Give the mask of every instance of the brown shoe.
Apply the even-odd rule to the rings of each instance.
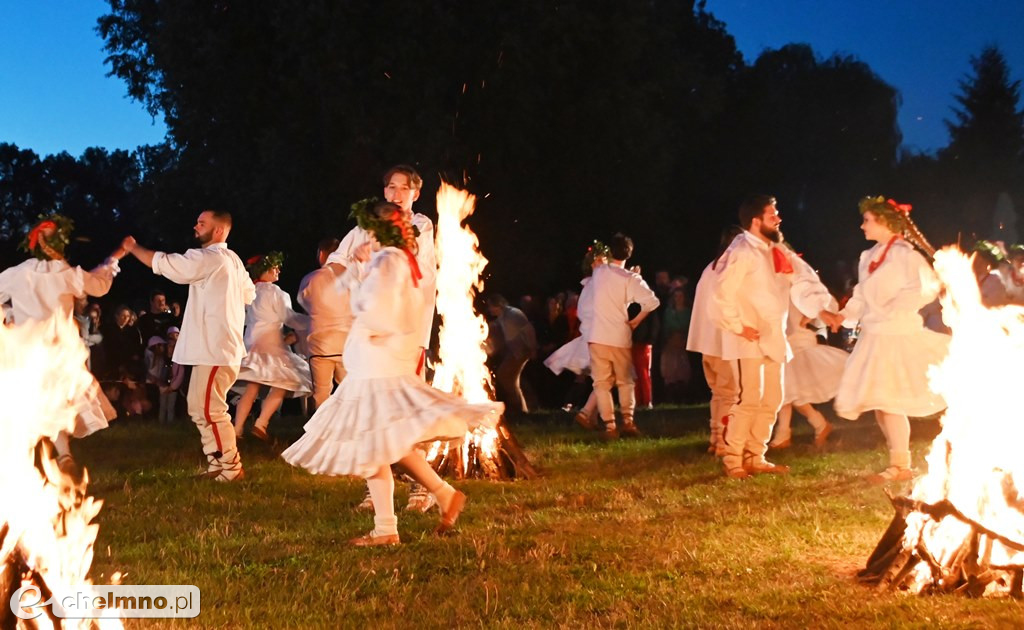
[[[250,431],[250,435],[255,438],[263,442],[268,443],[270,442],[270,437],[265,430],[259,427],[254,426]]]
[[[603,430],[601,434],[601,438],[605,441],[613,441],[619,439],[619,433],[618,429],[614,427],[610,427]]]
[[[639,431],[635,423],[630,422],[628,423],[624,423],[622,427],[619,431],[620,435],[625,438],[633,437],[634,438],[638,437],[642,437],[643,434]]]
[[[373,530],[365,535],[351,539],[347,542],[352,546],[361,547],[384,546],[393,546],[401,544],[400,538],[398,534],[380,535],[376,535]]]
[[[825,446],[828,437],[833,431],[833,427],[831,423],[827,423],[820,433],[817,434],[814,439],[814,446],[820,448]]]
[[[575,414],[574,418],[577,424],[587,430],[595,430],[597,427],[595,420],[589,415],[581,411]]]
[[[215,475],[207,478],[209,478],[219,482],[229,482],[240,481],[245,478],[245,471],[240,466],[236,469],[223,468]]]
[[[734,468],[727,468],[725,471],[726,476],[731,479],[737,479],[741,480],[750,478],[751,474],[743,467],[738,467]]]
[[[769,444],[769,448],[775,450],[781,450],[789,448],[792,446],[792,439],[787,439],[776,443],[773,442]]]
[[[909,481],[913,479],[913,471],[908,468],[901,468],[894,466],[890,466],[880,473],[872,474],[867,477],[868,482],[875,485],[880,485],[889,482]]]
[[[746,465],[745,468],[750,474],[758,475],[759,474],[774,474],[785,475],[789,473],[790,469],[788,466],[775,464],[766,461],[761,463],[752,462]]]
[[[434,534],[439,536],[447,533],[451,530],[465,506],[467,499],[466,495],[460,491],[456,490],[447,509],[443,510],[441,520],[434,532]]]

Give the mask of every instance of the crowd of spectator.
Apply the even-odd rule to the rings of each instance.
[[[89,368],[102,385],[104,392],[117,410],[119,417],[150,417],[165,423],[171,422],[182,412],[187,369],[171,361],[181,322],[182,305],[178,302],[168,303],[165,292],[155,290],[150,294],[146,308],[136,311],[124,304],[116,306],[109,317],[104,318],[101,305],[84,297],[75,301],[74,316],[84,342],[90,351]]]

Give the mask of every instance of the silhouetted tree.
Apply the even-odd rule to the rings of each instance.
[[[1020,81],[1011,81],[1005,57],[997,47],[989,46],[970,61],[974,73],[960,81],[960,93],[955,96],[961,108],[953,108],[954,120],[946,122],[950,135],[950,145],[940,153],[939,170],[945,181],[952,184],[949,197],[957,212],[951,213],[959,229],[973,238],[990,236],[993,210],[998,194],[1008,192],[1020,203],[1024,197],[1022,158],[1024,154],[1024,113],[1019,109]]]

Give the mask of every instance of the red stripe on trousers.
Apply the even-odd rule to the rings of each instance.
[[[207,422],[212,428],[217,446],[219,452],[223,453],[223,449],[221,439],[216,425],[212,422],[210,414],[210,399],[215,377],[219,366],[214,366],[211,371],[207,385],[204,404],[204,415]]]

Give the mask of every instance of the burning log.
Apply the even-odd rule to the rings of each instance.
[[[1002,592],[1016,598],[1022,598],[1022,579],[1024,575],[1024,564],[996,564],[992,562],[993,551],[1002,546],[1011,555],[1024,553],[1024,541],[1018,541],[996,532],[966,516],[949,501],[930,504],[904,497],[890,498],[896,514],[869,558],[865,569],[858,573],[858,579],[864,583],[876,585],[881,589],[934,593],[941,592],[960,592],[973,597]],[[964,536],[952,547],[943,539],[941,547],[933,551],[923,530],[929,526],[942,524],[947,518],[967,526]],[[917,570],[923,562],[931,575],[921,583]],[[910,547],[905,541],[916,538],[918,543]],[[913,522],[918,531],[908,531]],[[941,562],[938,557],[947,557]]]
[[[495,480],[528,479],[536,478],[539,474],[529,460],[502,417],[496,428],[498,438],[493,453],[482,447],[478,440],[470,439],[455,447],[436,445],[437,451],[432,450],[428,458],[440,475],[457,478],[479,478]]]
[[[471,402],[482,402],[493,398],[491,374],[486,365],[487,322],[474,310],[474,298],[483,288],[481,277],[488,260],[480,252],[477,236],[463,223],[475,210],[475,197],[443,182],[437,196],[438,223],[435,249],[438,261],[437,288],[437,311],[441,318],[439,360],[436,365],[432,385],[442,390],[458,394]],[[483,478],[497,480],[537,477],[537,473],[502,417],[495,429],[479,430],[469,434],[459,447],[435,442],[426,457],[439,473],[457,478]]]
[[[858,577],[863,582],[885,589],[914,593],[958,593],[973,597],[1000,595],[1024,599],[1024,500],[1017,488],[1024,477],[1024,462],[1017,451],[1024,438],[1024,427],[1015,413],[1020,409],[1016,367],[1024,356],[1024,309],[1015,307],[983,308],[969,258],[949,248],[936,254],[935,268],[948,291],[943,298],[943,318],[953,331],[948,358],[930,373],[931,386],[945,397],[948,404],[942,431],[929,449],[927,474],[917,479],[910,496],[890,498],[896,514]]]

